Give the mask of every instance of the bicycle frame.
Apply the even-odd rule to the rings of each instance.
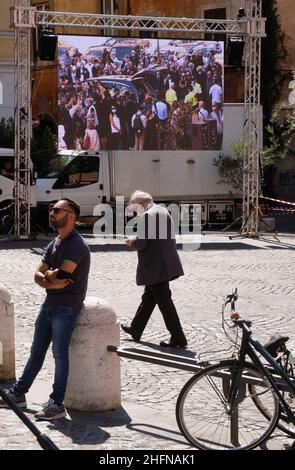
[[[281,389],[291,392],[295,395],[295,382],[292,381],[271,355],[252,334],[252,330],[248,327],[249,323],[242,320],[234,320],[238,327],[242,328],[243,333],[239,355],[239,367],[236,375],[233,379],[229,395],[229,400],[230,410],[233,410],[235,404],[241,387],[241,381],[243,370],[245,364],[246,356],[250,358],[257,370],[262,372],[267,378],[275,392],[290,421],[295,424],[295,417],[290,407],[284,398]],[[256,353],[257,351],[263,356],[274,371],[282,380],[282,382],[278,382],[275,378],[273,372],[263,365]]]

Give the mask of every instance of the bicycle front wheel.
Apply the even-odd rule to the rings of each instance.
[[[279,405],[277,397],[266,377],[252,365],[246,363],[243,368],[243,372],[234,406],[231,410],[228,401],[230,389],[239,367],[239,361],[229,360],[206,368],[195,375],[185,384],[178,398],[176,406],[176,416],[178,425],[182,433],[191,444],[203,450],[249,450],[261,444],[272,432],[276,426],[279,415]],[[253,396],[247,385],[252,382],[256,383],[254,393],[263,393],[264,397],[270,415],[266,418],[259,410],[253,400]]]

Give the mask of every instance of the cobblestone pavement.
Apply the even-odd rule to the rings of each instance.
[[[208,234],[203,237],[201,249],[194,251],[179,251],[186,275],[171,284],[176,305],[189,341],[189,348],[182,355],[204,359],[227,356],[225,337],[221,328],[220,313],[222,300],[234,285],[239,289],[238,311],[244,316],[254,321],[253,329],[257,338],[263,342],[275,333],[290,335],[290,344],[295,350],[295,285],[294,276],[295,254],[295,237],[281,238],[281,243],[266,241],[236,240],[230,241],[225,235]],[[67,418],[50,423],[38,422],[38,428],[44,432],[62,449],[172,449],[183,450],[191,448],[180,433],[175,420],[175,405],[178,394],[191,373],[151,364],[122,359],[121,367],[122,379],[122,410],[94,413],[70,412]],[[1,270],[0,280],[10,291],[15,303],[16,353],[17,373],[21,371],[28,356],[31,343],[35,316],[45,294],[33,281],[34,270],[48,241],[37,240],[28,242],[3,242],[0,247]],[[142,288],[135,286],[136,253],[130,251],[120,244],[88,238],[92,255],[92,261],[88,294],[105,298],[114,308],[120,321],[129,323],[139,303]],[[1,409],[0,414],[0,449],[35,449],[39,448],[33,436],[21,423],[13,412]],[[47,356],[45,363],[28,396],[30,407],[27,414],[31,416],[47,398],[52,382],[53,360],[50,352]],[[159,341],[169,338],[159,311],[155,311],[144,333],[140,347],[157,350]],[[282,449],[290,440],[285,434],[276,431],[266,444],[267,449]],[[134,346],[125,333],[121,333],[121,347]]]

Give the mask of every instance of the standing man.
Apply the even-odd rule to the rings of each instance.
[[[196,111],[198,119],[198,121],[204,122],[204,121],[208,119],[209,115],[209,112],[205,109],[205,105],[204,101],[199,101],[198,105],[198,109]]]
[[[130,326],[122,325],[122,329],[133,337],[134,341],[139,341],[143,332],[156,305],[158,306],[162,314],[166,326],[171,335],[170,342],[161,341],[160,346],[167,347],[187,347],[187,341],[181,326],[177,312],[171,296],[169,281],[175,279],[184,274],[176,246],[173,222],[167,210],[161,206],[155,204],[150,194],[140,191],[136,191],[131,195],[130,203],[136,206],[137,212],[141,217],[138,227],[137,236],[127,239],[125,243],[133,249],[138,251],[137,285],[144,285],[145,289],[139,306]]]
[[[66,389],[69,369],[69,362],[68,351],[71,337],[75,322],[80,311],[86,294],[88,277],[90,265],[90,254],[89,249],[83,238],[74,228],[80,212],[80,208],[78,204],[70,199],[64,198],[55,203],[50,209],[50,225],[57,230],[58,236],[47,246],[41,262],[35,273],[35,282],[42,288],[46,289],[46,298],[41,308],[35,324],[35,331],[29,359],[21,376],[7,393],[10,398],[20,407],[25,408],[27,404],[25,395],[33,383],[43,364],[47,350],[51,342],[55,364],[55,372],[53,389],[48,401],[39,412],[35,414],[35,419],[48,420],[64,417],[66,414],[63,402]],[[6,406],[5,402],[0,400],[0,407]]]
[[[213,84],[210,89],[209,92],[210,97],[211,95],[211,100],[212,106],[214,102],[219,104],[220,106],[221,104],[223,99],[223,95],[221,86],[218,83],[218,79],[219,78],[215,77],[213,79]]]
[[[144,146],[145,134],[145,120],[144,109],[142,105],[138,106],[137,112],[132,116],[131,125],[133,129],[135,137],[134,151],[135,150],[143,150]]]

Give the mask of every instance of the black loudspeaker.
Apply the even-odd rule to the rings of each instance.
[[[38,39],[38,56],[40,60],[49,61],[54,61],[55,59],[56,50],[57,42],[57,37],[52,30],[48,30],[42,29],[44,30],[39,30]]]
[[[240,66],[242,62],[243,53],[244,47],[244,41],[242,37],[236,36],[231,36],[229,37],[228,46],[228,65],[236,65]]]

